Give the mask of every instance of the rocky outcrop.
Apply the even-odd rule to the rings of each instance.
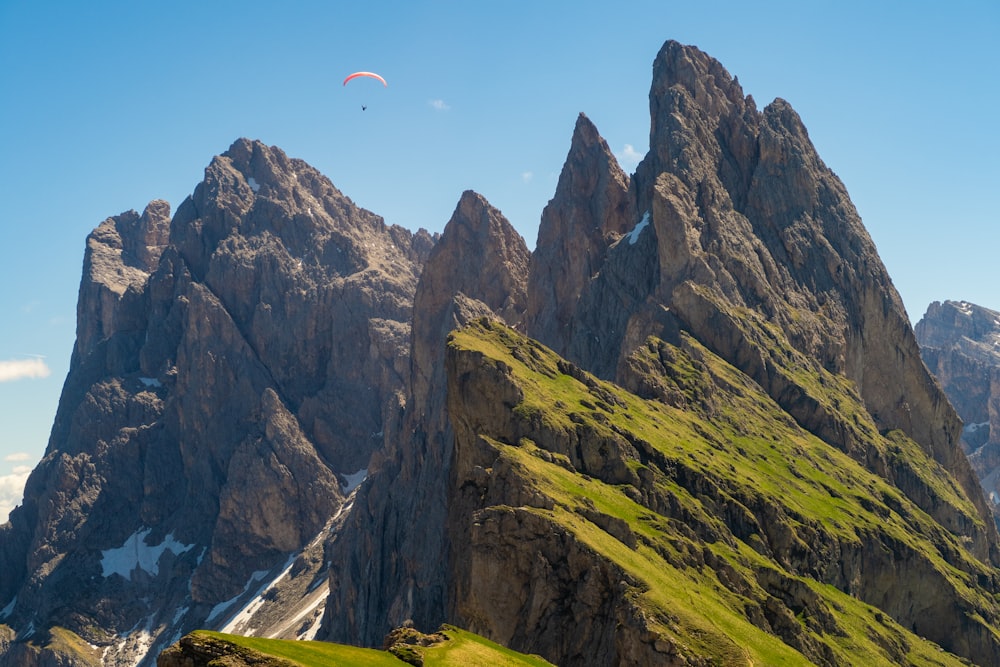
[[[207,667],[224,664],[228,667],[293,667],[296,663],[280,658],[264,654],[235,644],[224,639],[204,634],[190,634],[183,637],[175,644],[160,653],[156,661],[156,667]]]
[[[411,390],[415,413],[431,412],[425,403],[439,398],[444,376],[442,361],[444,342],[448,332],[464,323],[461,301],[456,302],[455,297],[460,294],[486,304],[501,320],[517,326],[523,318],[526,302],[526,284],[530,255],[524,240],[502,214],[477,193],[466,191],[462,196],[437,245],[433,251],[421,276],[414,299],[414,307],[411,370]]]
[[[83,273],[77,306],[77,337],[74,353],[78,359],[93,353],[101,340],[141,328],[142,323],[127,320],[137,309],[130,301],[142,295],[150,273],[154,270],[168,239],[170,208],[167,202],[159,200],[150,203],[140,216],[133,210],[105,220],[87,238]]]
[[[525,329],[530,335],[565,356],[568,352],[577,323],[583,314],[577,312],[580,298],[591,279],[601,271],[609,247],[633,226],[635,217],[632,200],[628,192],[629,180],[595,126],[583,113],[577,120],[568,154],[559,178],[555,194],[542,213],[537,242],[531,257],[528,285],[528,306]]]
[[[529,253],[525,243],[505,218],[478,193],[465,191],[425,266],[417,286],[414,307],[409,393],[396,424],[387,424],[387,451],[375,457],[370,480],[360,491],[347,527],[332,540],[326,557],[331,563],[331,595],[324,621],[324,635],[331,640],[376,645],[388,631],[409,621],[425,629],[439,626],[447,617],[447,601],[450,594],[449,545],[445,528],[454,436],[446,409],[445,341],[449,331],[479,316],[495,317],[514,325],[523,321]]]
[[[945,301],[932,303],[914,329],[925,362],[938,381],[964,423],[962,443],[990,501],[994,515],[1000,515],[1000,407],[1000,313],[968,302]]]
[[[311,166],[255,141],[239,140],[209,165],[203,181],[170,219],[166,204],[154,201],[141,216],[131,211],[103,222],[89,238],[80,293],[78,339],[45,458],[27,482],[24,505],[13,513],[2,538],[3,603],[12,602],[8,622],[20,628],[63,625],[96,645],[108,647],[108,659],[136,660],[157,641],[157,632],[224,622],[239,606],[228,609],[266,571],[277,568],[317,536],[343,503],[345,477],[365,468],[381,441],[386,412],[403,391],[408,374],[409,326],[415,282],[435,240],[424,231],[413,234],[357,207]]]

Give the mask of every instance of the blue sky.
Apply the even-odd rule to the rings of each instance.
[[[787,99],[801,116],[822,158],[844,181],[912,318],[917,321],[932,300],[963,299],[1000,310],[994,256],[1000,244],[1000,123],[1000,4],[996,0],[752,2],[637,0],[629,2],[377,2],[214,0],[158,2],[0,0],[0,352],[0,520],[18,499],[25,475],[44,452],[75,337],[76,301],[86,235],[103,219],[162,197],[175,209],[201,179],[205,166],[239,137],[257,138],[315,166],[353,201],[406,228],[441,230],[465,188],[478,191],[499,208],[533,247],[541,210],[552,195],[579,111],[591,118],[629,172],[648,147],[648,95],[653,57],[667,38],[696,45],[721,61],[762,107],[776,97]],[[388,89],[370,80],[340,85],[346,73],[375,70],[389,81]]]

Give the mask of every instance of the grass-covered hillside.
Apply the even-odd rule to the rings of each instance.
[[[449,408],[456,433],[455,493],[451,509],[457,623],[512,647],[582,665],[595,654],[601,663],[767,665],[898,665],[989,664],[998,644],[997,572],[972,554],[959,529],[937,522],[889,480],[895,470],[921,479],[920,486],[938,497],[922,500],[948,509],[955,522],[976,521],[976,512],[951,477],[917,444],[899,432],[879,433],[847,381],[801,367],[778,369],[786,375],[798,374],[804,397],[816,402],[893,467],[881,475],[802,427],[751,379],[683,333],[675,345],[651,338],[629,361],[636,394],[597,380],[509,328],[484,320],[452,334],[449,340]]]
[[[452,626],[443,626],[437,633],[426,635],[405,627],[393,633],[395,643],[387,650],[370,649],[325,642],[264,639],[204,631],[193,632],[162,654],[158,664],[162,667],[198,664],[184,661],[202,658],[220,660],[219,664],[249,664],[266,667],[388,667],[410,665],[422,665],[429,667],[550,667],[550,663],[538,657],[519,654],[471,633]]]

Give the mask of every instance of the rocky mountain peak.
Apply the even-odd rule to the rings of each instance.
[[[381,217],[357,206],[337,189],[328,178],[302,160],[290,158],[277,147],[269,147],[259,141],[240,139],[233,143],[229,150],[213,159],[205,171],[205,179],[178,209],[172,228],[171,243],[176,246],[197,278],[206,274],[211,256],[220,243],[231,237],[268,239],[279,244],[293,260],[300,260],[310,269],[321,267],[326,276],[349,276],[371,268],[404,282],[412,282],[415,277],[394,261],[396,252],[403,251],[409,261],[423,261],[433,240],[424,230],[414,234],[398,226],[387,226]],[[373,236],[386,239],[390,245],[370,242]]]
[[[423,416],[443,407],[444,371],[443,359],[445,342],[449,332],[476,317],[490,315],[514,326],[522,325],[526,306],[526,286],[530,255],[525,242],[506,218],[481,195],[470,190],[463,193],[438,242],[431,252],[417,285],[414,301],[411,354],[410,394],[413,401],[411,414]],[[446,423],[437,414],[435,428],[446,429]]]
[[[85,355],[92,351],[99,341],[121,328],[126,328],[135,324],[118,321],[124,309],[120,305],[130,289],[134,295],[141,293],[146,280],[155,267],[168,240],[170,216],[170,204],[161,200],[154,200],[148,204],[141,215],[132,210],[106,219],[87,237],[83,271],[77,307],[77,339],[75,350],[76,355]]]
[[[480,194],[468,190],[463,193],[437,244],[429,256],[427,267],[421,277],[415,307],[419,319],[436,320],[435,313],[458,292],[478,298],[494,306],[501,317],[510,322],[517,322],[522,318],[525,305],[526,279],[530,254],[524,240],[499,210],[494,207]]]
[[[744,98],[741,86],[718,61],[694,47],[669,41],[664,44],[653,63],[653,78],[649,94],[650,116],[650,152],[636,170],[636,178],[639,182],[639,208],[646,211],[650,200],[642,194],[652,185],[658,174],[665,170],[689,174],[694,180],[703,180],[710,174],[702,170],[716,161],[723,148],[741,158],[751,158],[754,132],[747,132],[746,123],[755,124],[758,113],[751,98]]]
[[[529,275],[526,326],[531,335],[565,356],[573,336],[573,317],[581,295],[589,282],[601,269],[609,246],[635,224],[634,206],[628,192],[629,179],[619,165],[608,145],[589,118],[581,112],[576,122],[568,154],[560,175],[555,194],[542,212],[535,251],[532,255]]]
[[[45,458],[28,480],[25,505],[16,510],[0,551],[0,567],[17,575],[2,587],[10,618],[66,627],[108,647],[108,657],[134,663],[133,646],[116,634],[138,626],[153,628],[221,622],[258,574],[278,566],[315,539],[345,501],[346,480],[361,475],[382,440],[383,425],[408,382],[411,305],[417,280],[435,239],[425,232],[412,233],[354,205],[314,168],[258,141],[239,140],[207,166],[204,179],[170,219],[167,204],[153,201],[141,216],[131,211],[102,222],[88,239],[78,313],[78,339]],[[122,564],[100,566],[105,553],[121,555]],[[53,601],[80,600],[80,613]],[[170,553],[151,564],[137,554]]]
[[[963,421],[962,443],[990,501],[990,506],[996,516],[1000,517],[1000,312],[964,301],[946,301],[930,303],[925,314],[914,327],[924,361],[941,386]]]
[[[979,358],[988,363],[1000,364],[1000,312],[964,301],[947,301],[941,302],[932,302],[919,322],[913,327],[922,348],[943,348],[953,346],[961,346],[966,354]]]
[[[204,179],[173,215],[160,203],[104,221],[88,241],[78,343],[46,453],[0,538],[0,653],[44,652],[48,628],[100,648],[107,664],[150,664],[156,650],[182,632],[204,626],[374,644],[407,619],[425,629],[456,618],[496,640],[564,664],[855,663],[861,655],[893,663],[964,659],[992,665],[998,653],[998,537],[980,489],[958,444],[962,423],[921,361],[906,312],[841,182],[820,160],[797,113],[780,98],[761,111],[719,63],[694,47],[667,42],[652,65],[650,151],[629,179],[590,120],[579,115],[555,195],[543,212],[535,255],[500,212],[475,191],[463,192],[440,237],[408,232],[357,206],[308,164],[256,141],[240,139],[207,166]],[[296,612],[281,606],[282,590],[295,590]],[[524,332],[566,352],[565,360]]]
[[[672,94],[682,91],[702,108],[716,118],[730,114],[733,108],[745,107],[743,92],[738,82],[719,61],[694,46],[685,45],[673,40],[667,40],[654,59],[650,98],[652,110],[659,108],[659,103]],[[660,114],[651,113],[654,135],[663,119]]]
[[[500,313],[512,322],[521,320],[525,302],[525,283],[529,254],[525,242],[502,214],[481,195],[468,189],[461,196],[435,247],[431,252],[417,286],[414,302],[411,385],[418,412],[423,412],[422,403],[432,395],[431,385],[440,385],[443,344],[446,333],[460,324],[460,313],[455,312],[455,295],[462,294],[495,305]]]
[[[817,410],[797,392],[789,393],[796,365],[847,379],[856,388],[880,431],[899,429],[927,448],[941,465],[953,472],[984,518],[990,516],[977,482],[959,446],[961,423],[919,359],[919,350],[901,300],[840,179],[821,161],[799,117],[785,100],[776,100],[761,112],[719,63],[694,47],[667,42],[654,61],[650,101],[651,120],[650,149],[629,184],[639,218],[634,231],[610,248],[603,269],[584,290],[570,358],[598,375],[627,384],[627,357],[651,335],[676,341],[678,332],[688,332],[763,386],[799,423],[875,469],[885,469],[884,457],[827,410]],[[990,524],[974,538],[980,555],[994,550],[997,537]],[[914,488],[906,491],[923,498],[925,490]]]
[[[355,510],[342,533],[335,538],[327,554],[332,563],[331,596],[324,622],[325,632],[334,640],[376,643],[391,629],[409,619],[427,628],[443,622],[449,594],[447,509],[454,437],[446,409],[445,347],[449,332],[479,317],[497,318],[513,325],[522,322],[525,309],[526,279],[530,254],[525,243],[506,218],[479,193],[465,191],[430,255],[418,282],[414,299],[409,391],[398,421],[389,420],[386,426],[387,449],[374,458],[372,481],[360,490]]]

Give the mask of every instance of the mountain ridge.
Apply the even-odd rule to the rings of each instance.
[[[961,421],[923,363],[899,296],[840,180],[820,160],[797,113],[780,98],[761,110],[719,62],[696,48],[668,40],[652,62],[650,150],[631,177],[623,172],[591,120],[578,116],[556,192],[543,214],[534,252],[482,194],[466,191],[440,236],[406,231],[357,206],[312,167],[258,141],[240,139],[207,166],[204,179],[170,218],[162,203],[108,219],[88,238],[75,353],[46,456],[29,478],[24,503],[0,529],[0,603],[0,664],[49,659],[87,662],[53,647],[52,637],[101,647],[103,663],[151,664],[159,650],[206,624],[375,646],[398,625],[431,629],[452,621],[510,647],[561,664],[833,663],[874,656],[883,663],[994,662],[1000,653],[1000,539],[981,488],[960,447]],[[119,563],[112,557],[131,547],[137,559]]]

